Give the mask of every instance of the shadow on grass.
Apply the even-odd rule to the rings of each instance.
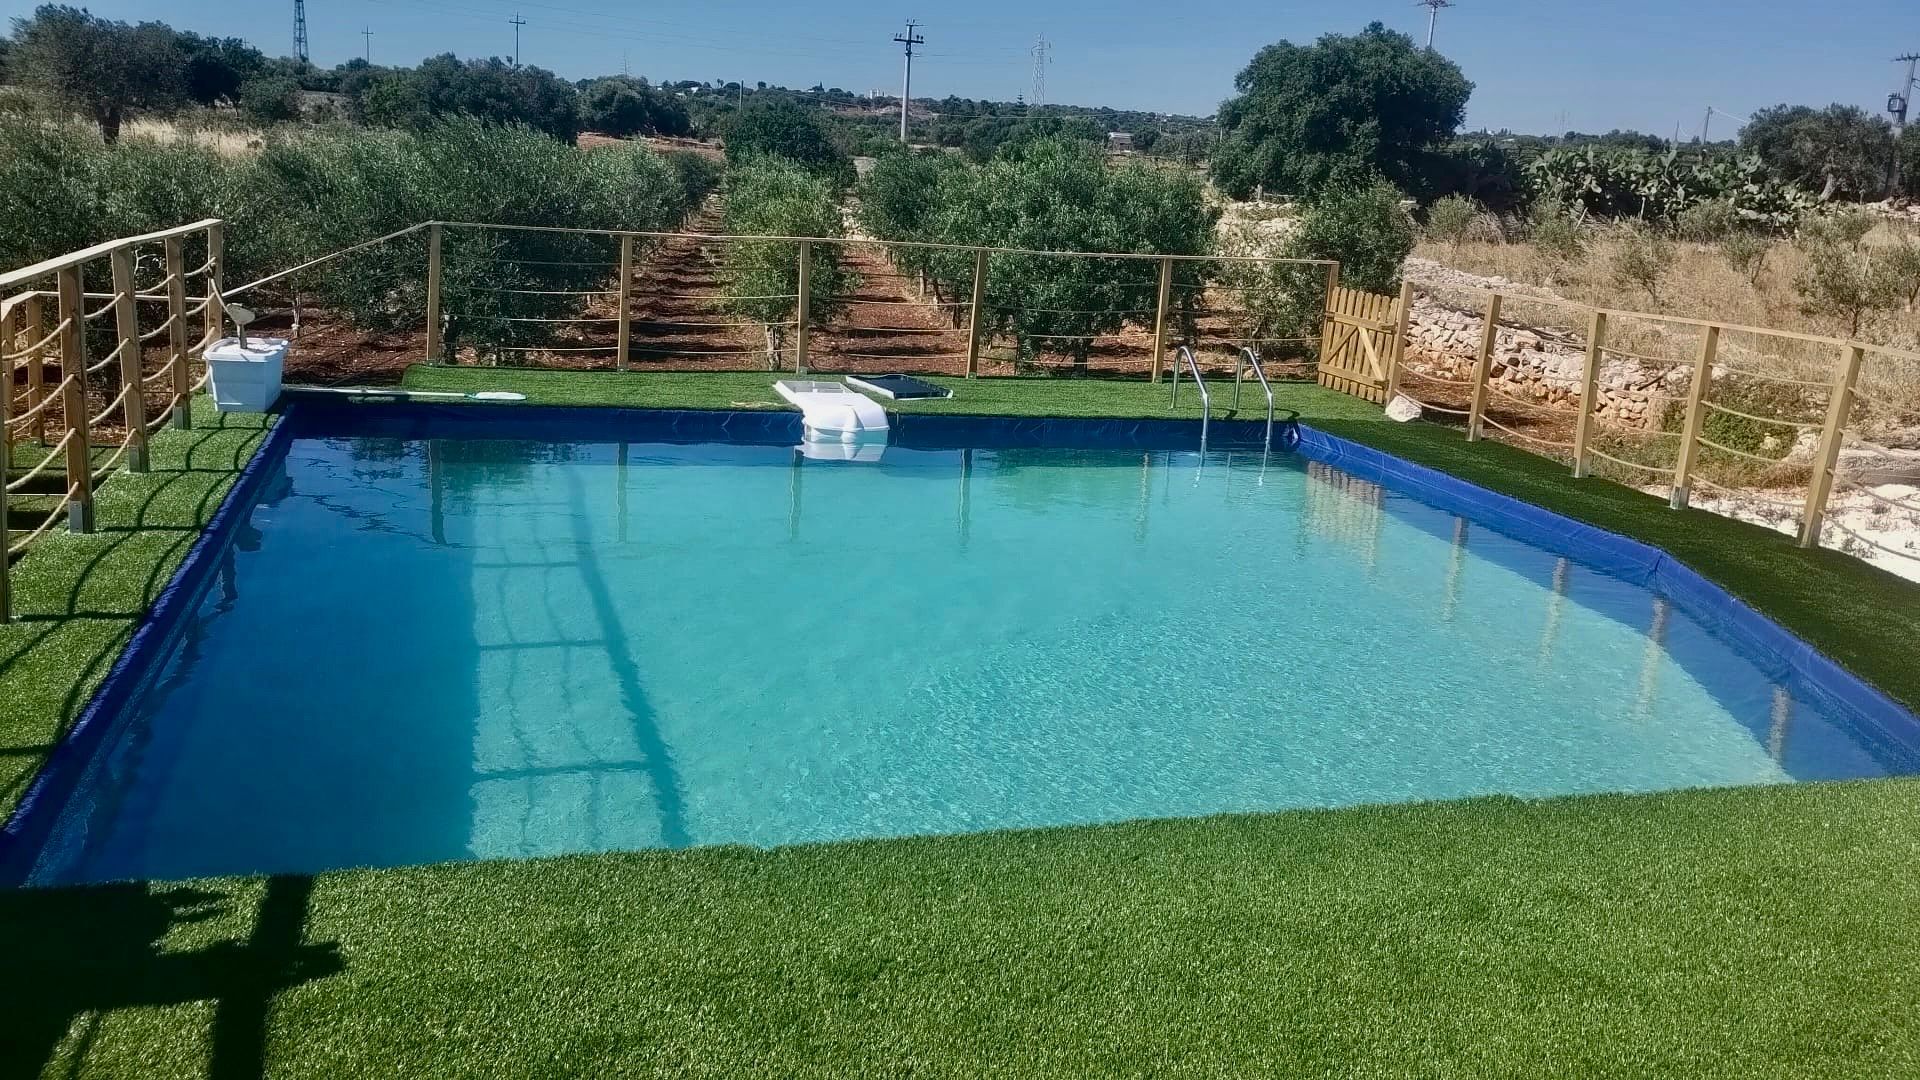
[[[0,948],[8,959],[7,978],[0,981],[0,1076],[38,1076],[66,1050],[73,1073],[85,1071],[85,1055],[103,1023],[117,1010],[162,1008],[204,1002],[214,1005],[205,1075],[217,1078],[259,1077],[265,1073],[267,1023],[275,998],[286,989],[345,970],[336,945],[303,942],[313,884],[311,876],[281,876],[265,880],[248,935],[190,949],[167,948],[168,934],[193,924],[231,921],[240,915],[238,892],[254,883],[220,884],[206,887],[124,884],[73,889],[0,892]]]

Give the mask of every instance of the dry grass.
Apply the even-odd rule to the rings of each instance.
[[[225,129],[180,123],[162,119],[140,119],[128,124],[124,133],[129,136],[143,138],[163,143],[185,143],[209,149],[229,157],[243,157],[257,152],[264,147],[265,135],[261,131],[246,129]]]

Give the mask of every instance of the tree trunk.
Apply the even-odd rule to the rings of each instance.
[[[95,115],[104,143],[110,146],[116,143],[119,137],[122,124],[122,112],[119,106],[96,106]]]

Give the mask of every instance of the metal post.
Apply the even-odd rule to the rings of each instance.
[[[122,417],[128,429],[126,466],[130,472],[143,473],[149,471],[142,352],[135,299],[133,254],[130,248],[122,248],[109,253],[119,356],[119,368],[123,394]]]
[[[632,268],[634,249],[634,237],[630,234],[623,234],[620,239],[618,299],[618,316],[616,366],[619,371],[627,368],[631,330],[631,308]]]
[[[1492,357],[1497,344],[1497,332],[1503,297],[1499,292],[1490,292],[1483,313],[1484,325],[1475,363],[1466,438],[1471,442],[1482,440]]]
[[[1864,358],[1865,348],[1859,345],[1849,345],[1844,359],[1835,378],[1814,473],[1810,481],[1799,545],[1808,548],[1818,546],[1824,513],[1831,490],[1855,386]]]
[[[93,509],[90,450],[86,394],[84,308],[81,268],[76,264],[57,270],[58,306],[56,324],[66,323],[59,337],[63,423],[69,431],[65,461],[69,507],[69,529],[77,534],[93,532]]]
[[[1164,361],[1172,279],[1173,262],[1172,258],[1162,258],[1160,262],[1155,315],[1151,365],[1151,381],[1157,383],[1161,379]]]
[[[1589,475],[1589,455],[1587,449],[1595,416],[1595,401],[1598,391],[1598,372],[1604,349],[1604,338],[1607,322],[1606,312],[1597,310],[1593,314],[1590,325],[1589,343],[1583,370],[1583,375],[1575,437],[1573,474],[1577,479]]]
[[[810,313],[811,244],[806,242],[800,242],[798,250],[797,269],[796,326],[795,331],[796,365],[795,370],[797,375],[807,375],[808,349],[808,337]]]
[[[38,344],[46,334],[42,297],[35,295],[27,300],[25,312],[27,341],[32,347],[25,358],[27,365],[26,407],[30,409],[40,404],[47,396],[44,378],[46,346]],[[46,432],[46,412],[35,413],[29,427],[33,441],[44,443]]]
[[[217,222],[207,227],[208,267],[205,282],[207,297],[204,313],[205,338],[210,341],[216,340],[224,335],[224,300],[221,294],[222,290],[224,255],[224,223]]]
[[[1410,308],[1414,293],[1413,282],[1403,280],[1398,300],[1396,326],[1390,347],[1385,396],[1386,403],[1391,404],[1397,395],[1405,354],[1410,322]]]
[[[988,252],[983,248],[975,249],[974,270],[969,312],[967,357],[965,375],[970,379],[977,376],[979,356],[982,344],[982,334],[984,295],[988,269]]]
[[[185,255],[183,238],[176,236],[164,240],[164,256],[167,279],[167,308],[170,321],[168,338],[172,367],[172,426],[182,429],[191,428],[191,399],[193,380],[188,353],[187,309],[185,275]]]
[[[1708,326],[1704,333],[1687,399],[1687,407],[1670,498],[1670,506],[1676,510],[1688,507],[1692,474],[1697,464],[1704,423],[1705,401],[1712,377],[1712,370],[1721,329],[1717,326]]]
[[[442,337],[441,308],[442,292],[442,249],[443,227],[438,221],[428,225],[427,291],[426,300],[426,358],[429,363],[441,361]]]

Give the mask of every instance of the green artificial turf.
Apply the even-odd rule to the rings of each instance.
[[[750,851],[732,848],[0,895],[0,1051],[24,1073],[152,1077],[830,1076],[1823,1077],[1920,1075],[1920,920],[1918,783],[1901,781],[1529,803],[1489,800]]]
[[[1893,781],[1533,801],[1497,799],[749,851],[729,848],[200,882],[0,892],[0,1075],[403,1077],[689,1075],[950,1076],[1920,1076],[1920,874],[1920,781]],[[1320,427],[1664,547],[1910,704],[1920,702],[1920,675],[1905,669],[1920,640],[1920,589],[1836,553],[1799,551],[1787,537],[1664,504],[1506,446],[1464,444],[1457,429],[1385,423],[1376,407],[1312,387],[1288,385],[1282,403]],[[0,630],[0,774],[13,792],[100,675],[261,434],[257,417],[163,437],[151,476],[116,478],[102,494],[98,537],[54,537],[18,566],[25,621]],[[414,368],[410,388],[522,390],[536,401],[709,408],[776,407],[764,375],[618,375]],[[1164,387],[1076,380],[975,380],[939,409],[1031,415],[1166,415]]]
[[[218,414],[204,397],[196,401],[193,430],[162,429],[151,442],[149,473],[115,473],[96,492],[96,533],[75,536],[59,526],[38,540],[12,568],[14,621],[0,627],[0,780],[0,815],[12,809],[47,751],[82,710],[144,612],[160,592],[262,437],[265,417]]]

